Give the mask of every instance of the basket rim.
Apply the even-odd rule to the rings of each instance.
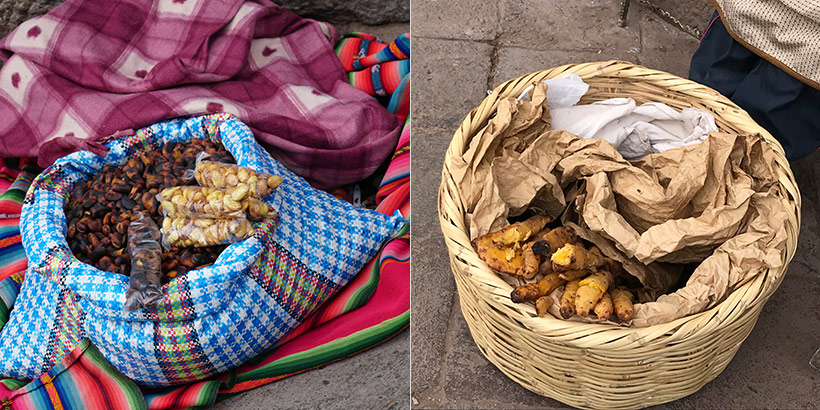
[[[789,197],[785,199],[793,209],[795,218],[793,226],[787,226],[787,241],[783,264],[780,268],[765,270],[731,292],[719,303],[712,308],[665,323],[642,327],[624,327],[610,324],[590,323],[562,320],[549,316],[542,318],[534,316],[535,310],[530,304],[513,304],[508,297],[512,287],[482,261],[475,268],[497,277],[495,292],[487,291],[488,285],[475,287],[487,302],[522,324],[519,329],[550,337],[550,330],[574,328],[573,338],[560,337],[560,344],[587,349],[601,348],[600,340],[607,340],[606,350],[628,349],[658,343],[671,343],[709,336],[712,330],[739,316],[756,304],[764,304],[784,278],[788,266],[794,255],[801,221],[801,196],[782,146],[770,133],[756,123],[745,111],[713,89],[669,73],[618,60],[575,64],[569,64],[530,73],[508,80],[495,87],[481,103],[470,111],[455,132],[445,156],[438,199],[439,220],[450,258],[453,274],[457,275],[455,268],[464,252],[477,256],[473,247],[461,245],[469,242],[465,229],[459,229],[453,222],[464,224],[460,200],[456,203],[448,195],[455,184],[450,180],[447,165],[453,156],[461,155],[469,142],[483,127],[494,113],[500,100],[520,94],[526,86],[545,79],[575,73],[584,78],[611,75],[635,81],[651,82],[666,89],[685,93],[691,97],[711,100],[726,107],[719,112],[713,111],[716,116],[732,115],[745,123],[737,124],[750,132],[758,133],[771,145],[774,152],[780,184]],[[448,234],[457,232],[463,234],[460,242]],[[475,282],[474,274],[465,274],[467,282]],[[448,214],[448,208],[454,209],[456,215]],[[588,338],[594,335],[594,341]]]

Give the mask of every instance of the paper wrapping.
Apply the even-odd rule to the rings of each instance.
[[[472,239],[509,225],[508,219],[528,210],[558,218],[576,228],[580,236],[598,246],[605,255],[621,262],[626,271],[638,278],[645,287],[637,296],[640,301],[656,301],[636,304],[636,314],[631,325],[640,327],[663,323],[713,307],[733,290],[765,270],[782,265],[786,236],[784,221],[788,219],[788,205],[774,172],[774,153],[761,136],[713,133],[702,143],[649,155],[638,161],[627,161],[606,141],[580,138],[565,131],[551,129],[549,110],[545,102],[546,86],[541,82],[533,89],[530,102],[508,98],[499,102],[496,114],[473,139],[464,155],[453,160],[449,167],[458,184]],[[681,289],[674,290],[687,263],[700,263]]]

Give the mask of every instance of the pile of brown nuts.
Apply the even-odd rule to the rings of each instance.
[[[169,142],[160,149],[131,158],[122,167],[106,166],[88,180],[75,183],[64,211],[68,220],[66,238],[69,246],[75,257],[102,270],[130,276],[130,258],[126,247],[128,226],[140,211],[149,216],[159,225],[162,220],[157,193],[166,188],[187,184],[181,179],[186,170],[194,170],[197,155],[202,152],[210,154],[210,160],[234,164],[234,159],[221,144],[214,143],[209,140],[195,139],[185,143]],[[162,253],[163,283],[189,271],[207,266],[214,262],[225,246],[199,248],[173,248]]]

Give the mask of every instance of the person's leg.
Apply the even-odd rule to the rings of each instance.
[[[694,54],[690,64],[689,79],[708,86],[731,98],[733,94],[745,77],[761,59],[761,58],[744,47],[732,38],[725,29],[716,11],[709,25],[701,40],[700,46]]]
[[[773,135],[783,146],[788,160],[795,160],[812,153],[820,146],[820,117],[817,113],[817,109],[820,105],[820,91],[801,82],[767,61],[763,59],[745,78],[730,99],[748,112],[755,121]]]
[[[820,147],[820,116],[816,116],[816,107],[820,106],[820,91],[801,82],[746,48],[730,36],[719,17],[716,13],[691,61],[689,78],[710,87],[729,98],[736,104],[748,112],[753,119],[783,144],[787,159],[794,160],[809,154]]]

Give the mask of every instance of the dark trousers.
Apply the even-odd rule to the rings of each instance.
[[[748,112],[753,119],[773,135],[783,146],[788,160],[794,160],[807,155],[820,148],[820,91],[805,84],[744,47],[729,35],[720,18],[715,13],[697,51],[692,57],[689,76],[691,80],[704,84],[718,91]]]

